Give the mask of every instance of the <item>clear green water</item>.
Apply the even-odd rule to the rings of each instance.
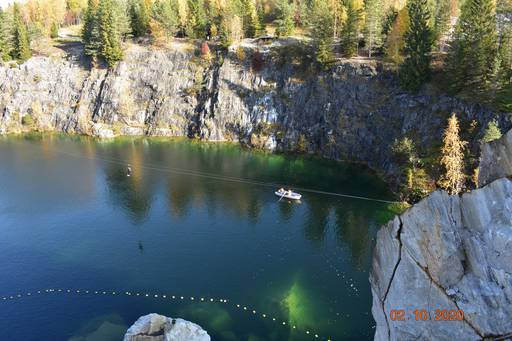
[[[313,339],[352,340],[372,339],[374,333],[368,275],[374,238],[377,228],[393,214],[385,204],[305,192],[301,204],[277,199],[271,187],[249,182],[225,181],[217,177],[249,179],[253,182],[290,184],[297,187],[392,199],[384,184],[370,171],[363,167],[313,158],[263,154],[242,149],[234,145],[139,139],[120,139],[113,142],[100,142],[87,138],[33,135],[29,137],[5,137],[0,140],[0,328],[3,340],[120,340],[126,329],[138,316],[152,312],[189,319],[202,325],[215,340],[309,340]],[[1,298],[47,288],[127,291],[168,295],[166,299],[140,296],[51,293],[5,300]],[[201,303],[200,297],[228,299],[227,303]],[[134,173],[128,178],[124,172],[129,162]]]

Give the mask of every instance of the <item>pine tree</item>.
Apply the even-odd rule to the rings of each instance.
[[[258,22],[256,31],[256,35],[261,35],[266,33],[265,15],[265,11],[263,2],[258,0],[256,9],[257,11],[257,16]]]
[[[452,79],[452,88],[455,93],[465,89],[468,93],[480,94],[486,91],[490,88],[495,71],[495,66],[497,55],[497,38],[494,0],[466,0],[462,8],[461,14],[456,27],[454,37],[454,42],[449,61],[450,78]]]
[[[98,0],[88,0],[88,4],[86,12],[84,18],[84,22],[82,30],[82,39],[84,46],[84,50],[85,54],[94,58],[98,55],[100,47],[100,39],[98,21]]]
[[[326,68],[333,60],[332,44],[333,42],[333,15],[326,0],[316,0],[313,4],[311,19],[311,33],[315,50],[315,58],[321,67]]]
[[[488,123],[488,124],[487,128],[481,141],[484,143],[487,143],[498,139],[501,138],[502,134],[497,121],[493,120]]]
[[[130,25],[132,34],[136,37],[140,37],[144,36],[149,33],[149,29],[150,19],[149,11],[144,0],[132,0],[129,7],[130,19]]]
[[[365,22],[364,33],[366,45],[368,52],[368,57],[372,57],[372,53],[376,50],[379,49],[382,43],[382,27],[381,22],[382,4],[380,0],[366,0],[364,1],[366,17],[365,15]]]
[[[438,42],[448,29],[450,25],[451,16],[451,5],[450,0],[437,0],[435,5],[434,26],[433,31],[435,41]]]
[[[405,45],[404,50],[406,58],[400,69],[400,81],[402,86],[407,89],[413,91],[418,91],[421,86],[430,79],[430,63],[431,59],[430,54],[432,49],[433,39],[433,33],[429,25],[430,15],[427,0],[412,0],[407,4],[410,21],[409,27],[405,35]]]
[[[5,14],[0,6],[0,62],[8,60],[10,56],[9,55],[9,47],[8,40],[5,34]]]
[[[51,25],[50,34],[50,36],[53,40],[54,39],[58,38],[59,34],[59,29],[58,25],[54,20]]]
[[[276,35],[279,37],[288,36],[292,34],[294,30],[293,12],[294,14],[293,4],[286,0],[279,0],[277,4],[277,19],[275,22],[277,27],[276,30]]]
[[[347,0],[345,5],[346,9],[346,13],[347,17],[341,33],[341,43],[343,51],[344,56],[351,57],[357,54],[358,44],[359,26],[362,18],[362,14],[360,10],[355,7],[354,0]]]
[[[441,164],[444,169],[444,172],[439,182],[440,186],[445,189],[451,194],[456,194],[461,192],[465,183],[464,164],[464,150],[466,143],[459,138],[459,126],[457,118],[455,114],[452,114],[448,121],[448,125],[444,133],[442,152]]]
[[[258,16],[254,0],[242,0],[242,9],[243,13],[242,17],[244,33],[244,37],[249,37],[251,38],[255,36],[258,29]]]
[[[207,21],[205,9],[204,0],[188,0],[188,11],[189,9],[185,31],[187,36],[193,38],[204,38],[206,34],[206,29]]]
[[[19,4],[14,3],[13,10],[13,17],[12,40],[12,44],[11,57],[21,62],[25,61],[31,57],[30,43],[29,39],[26,25],[21,15]]]
[[[499,88],[505,87],[511,83],[512,79],[512,26],[509,24],[502,28],[498,53],[500,64],[500,68],[497,80],[499,84]]]
[[[152,19],[158,24],[168,37],[172,37],[176,33],[178,25],[177,2],[172,0],[154,0],[152,7]]]
[[[123,56],[123,53],[121,47],[120,35],[118,25],[119,18],[115,17],[117,12],[115,8],[116,4],[115,0],[101,0],[98,10],[98,22],[100,42],[100,54],[107,63],[110,68],[117,62],[121,60]]]

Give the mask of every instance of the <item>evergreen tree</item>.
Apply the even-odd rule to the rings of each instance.
[[[205,9],[204,0],[188,0],[188,11],[189,9],[187,20],[186,27],[185,31],[187,36],[193,38],[204,38],[206,34],[207,19]]]
[[[417,91],[430,77],[430,63],[431,59],[430,55],[433,42],[433,34],[429,25],[430,15],[427,0],[412,0],[407,4],[410,21],[409,27],[405,35],[405,45],[404,50],[406,58],[400,69],[400,81],[402,86],[407,89],[413,91]]]
[[[498,139],[501,138],[502,134],[497,121],[493,120],[488,123],[488,124],[487,128],[481,141],[484,143],[487,143]]]
[[[372,57],[372,54],[375,50],[380,48],[382,41],[382,32],[381,21],[382,5],[380,0],[365,0],[364,4],[365,6],[365,14],[366,12],[365,20],[364,33],[366,45],[368,52],[368,57]]]
[[[241,2],[242,18],[244,34],[245,37],[249,37],[251,38],[255,36],[257,31],[259,22],[258,21],[258,17],[256,7],[254,0],[242,0]]]
[[[511,84],[512,78],[512,25],[509,24],[502,28],[501,33],[498,55],[499,56],[500,66],[498,77],[499,89],[507,86]]]
[[[257,4],[256,11],[257,9],[257,18],[258,22],[256,31],[256,35],[261,35],[266,33],[265,14],[264,5],[262,1],[258,1]]]
[[[3,11],[1,7],[0,8],[0,62],[5,61],[9,59],[9,47],[8,40],[5,33],[5,14]]]
[[[12,35],[12,44],[11,57],[21,62],[25,61],[31,57],[30,43],[27,30],[27,27],[21,15],[19,4],[14,3],[13,10],[13,22]]]
[[[315,0],[313,4],[311,19],[311,33],[315,50],[315,59],[323,68],[327,67],[333,60],[332,46],[333,40],[333,15],[326,0]]]
[[[346,9],[346,13],[347,17],[341,33],[341,42],[343,53],[346,57],[351,57],[357,54],[358,44],[359,27],[362,16],[361,10],[360,10],[355,7],[354,0],[347,0],[345,5]]]
[[[293,4],[286,0],[279,0],[277,4],[277,11],[278,13],[276,22],[276,35],[279,37],[288,36],[292,34],[294,30],[294,26],[293,13],[294,13]]]
[[[88,0],[87,10],[84,17],[84,21],[82,31],[82,39],[84,46],[84,50],[85,54],[90,56],[94,58],[98,55],[100,46],[100,38],[98,22],[98,0]]]
[[[437,0],[436,2],[435,9],[433,34],[436,42],[438,42],[442,35],[446,33],[450,25],[451,16],[451,7],[450,0]]]
[[[450,76],[452,80],[452,88],[454,92],[459,92],[464,89],[471,93],[478,94],[484,92],[490,88],[495,71],[495,66],[497,55],[497,44],[496,21],[494,4],[494,0],[467,0],[463,5],[460,17],[455,30],[454,42],[449,61]]]
[[[169,37],[173,36],[176,33],[178,25],[177,2],[172,0],[154,0],[152,7],[152,17],[153,19],[165,33]]]
[[[150,26],[150,15],[145,0],[132,0],[129,7],[130,21],[131,33],[136,37],[146,36],[149,32]]]
[[[441,177],[439,184],[442,188],[446,189],[450,194],[456,194],[461,192],[465,183],[464,164],[464,149],[466,142],[460,140],[459,133],[459,125],[455,114],[452,114],[448,121],[448,126],[444,132],[443,145],[441,152],[442,153],[441,164],[444,168],[444,172]]]
[[[123,56],[121,45],[120,32],[119,32],[117,12],[115,7],[117,4],[115,0],[101,0],[98,9],[98,22],[100,42],[100,54],[107,63],[110,68],[117,62],[121,60]]]

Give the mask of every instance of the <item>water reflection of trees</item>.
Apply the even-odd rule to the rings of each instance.
[[[304,218],[296,216],[303,228],[305,238],[318,246],[323,245],[328,230],[335,234],[338,245],[345,247],[349,250],[353,261],[360,266],[369,258],[377,215],[386,209],[385,205],[350,199],[340,199],[326,196],[306,194],[304,202],[300,205],[283,200],[274,206],[269,205],[269,201],[277,200],[270,187],[264,191],[259,187],[249,184],[226,181],[173,171],[177,169],[240,178],[279,180],[284,174],[296,172],[305,172],[305,176],[313,171],[312,166],[302,160],[287,160],[281,156],[269,155],[258,156],[231,146],[222,146],[207,144],[155,144],[148,148],[147,144],[133,143],[127,147],[112,146],[108,148],[109,157],[126,160],[132,167],[132,177],[126,177],[126,166],[114,163],[104,163],[107,182],[113,200],[127,211],[135,222],[140,222],[146,217],[150,209],[154,191],[159,188],[156,183],[163,183],[167,198],[167,203],[171,216],[182,219],[192,212],[204,209],[211,220],[218,216],[229,215],[246,219],[255,226],[260,220],[264,209],[276,209],[282,222],[293,223],[296,214],[300,213]],[[325,174],[330,174],[331,170],[327,170]],[[155,170],[150,167],[160,168]]]
[[[337,244],[348,249],[352,258],[352,262],[360,268],[365,268],[365,263],[370,259],[373,242],[373,238],[379,225],[375,219],[379,212],[387,210],[387,207],[383,204],[364,202],[352,199],[334,200],[328,200],[331,198],[323,198],[326,200],[314,200],[308,201],[308,207],[307,218],[304,223],[304,231],[305,237],[316,245],[321,246],[330,227],[334,229]]]

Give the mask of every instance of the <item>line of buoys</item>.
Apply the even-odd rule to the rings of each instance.
[[[400,203],[399,201],[395,201],[347,194],[299,187],[287,184],[264,182],[253,180],[208,173],[173,167],[162,167],[148,163],[147,163],[138,167],[145,169],[184,175],[206,178],[221,181],[241,183],[249,184],[274,188],[293,188],[298,191],[306,192],[325,195],[361,200],[392,204]],[[101,161],[125,166],[129,163],[125,160],[113,158],[106,158],[80,155],[60,150],[56,150],[56,152],[78,158]]]
[[[11,295],[1,296],[0,302],[7,301],[49,293],[55,293],[91,295],[106,295],[119,296],[123,295],[133,297],[141,297],[166,300],[176,300],[183,301],[188,300],[192,302],[215,303],[227,304],[232,302],[227,299],[223,298],[202,297],[202,296],[197,297],[193,296],[188,297],[175,295],[146,293],[142,292],[103,290],[73,289],[60,289],[49,288]],[[238,304],[232,304],[238,310],[242,310],[266,320],[272,319],[271,320],[283,326],[289,325],[286,321],[280,321],[276,318],[264,313],[260,313],[256,310],[244,305]],[[331,338],[322,337],[318,334],[310,330],[305,330],[304,333],[309,336],[311,336],[315,339],[320,339],[328,341],[332,341]],[[295,325],[290,325],[290,328],[294,330],[299,328]]]

